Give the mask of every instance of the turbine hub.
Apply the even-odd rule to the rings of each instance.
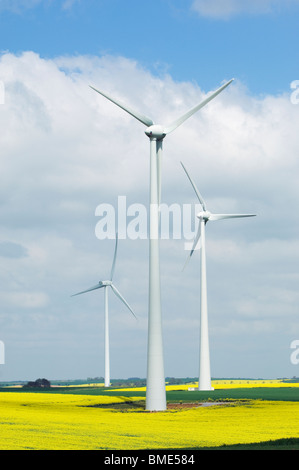
[[[204,219],[202,220],[208,221],[211,215],[212,214],[208,211],[201,211],[203,212],[199,212],[197,215],[197,217],[200,219]]]
[[[160,125],[153,125],[147,128],[146,127],[145,133],[148,137],[157,139],[158,140],[162,140],[165,136],[166,135],[162,126]]]

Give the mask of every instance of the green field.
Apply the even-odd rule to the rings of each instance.
[[[263,442],[256,444],[239,444],[231,446],[224,446],[209,448],[200,448],[200,450],[229,450],[238,450],[236,451],[245,450],[299,450],[299,439],[293,438],[288,439],[281,439],[274,441],[269,441]]]
[[[188,391],[184,390],[166,391],[167,403],[178,403],[180,402],[187,403],[208,401],[237,400],[248,399],[253,400],[257,399],[275,401],[299,401],[299,388],[291,387],[255,387],[251,388],[238,388],[209,391]],[[53,386],[49,389],[29,389],[4,387],[0,389],[0,393],[9,391],[19,393],[23,393],[36,391],[38,393],[60,393],[86,395],[98,395],[132,397],[146,397],[146,391],[138,391],[134,390],[130,391],[126,389],[122,390],[118,387],[116,388],[110,387],[109,389],[97,386],[75,387],[57,387]]]

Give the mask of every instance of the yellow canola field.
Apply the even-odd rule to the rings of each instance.
[[[299,437],[299,402],[278,402],[250,401],[231,404],[201,407],[180,411],[168,411],[156,413],[145,412],[140,408],[132,408],[126,412],[119,409],[113,409],[112,403],[120,403],[129,399],[122,397],[111,397],[63,394],[1,392],[0,397],[0,450],[39,449],[43,450],[106,449],[119,450],[124,449],[189,448],[203,446],[218,446],[224,444],[249,443],[292,437]],[[108,405],[103,408],[95,406],[101,404]]]
[[[231,380],[225,379],[227,380],[218,380],[212,381],[212,385],[215,389],[242,388],[265,387],[270,387],[272,388],[277,387],[281,388],[286,387],[299,387],[299,383],[288,383],[278,379],[276,380],[269,379],[267,380],[262,379],[256,380],[251,379],[247,380],[243,379],[236,380],[238,379]]]
[[[258,380],[250,379],[237,379],[231,380],[226,379],[222,380],[212,380],[212,387],[216,390],[223,389],[242,388],[265,387],[269,387],[273,388],[280,387],[278,388],[287,387],[299,387],[299,383],[285,383],[278,379],[274,380],[272,379],[266,380],[262,379]],[[198,382],[194,383],[183,384],[173,385],[166,385],[166,391],[184,390],[188,390],[189,388],[193,388],[197,389],[198,385]],[[133,389],[136,391],[146,391],[146,387],[139,387]],[[124,391],[131,391],[133,388],[123,388],[118,390],[119,392]]]

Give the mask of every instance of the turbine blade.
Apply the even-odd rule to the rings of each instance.
[[[195,250],[200,240],[201,234],[200,226],[199,226],[197,234],[194,240],[194,241],[190,254],[190,258],[193,254],[193,253]]]
[[[204,201],[195,184],[190,176],[187,171],[185,167],[181,161],[181,164],[192,186],[202,206],[204,211],[206,211],[206,205]]]
[[[113,284],[111,284],[111,287],[116,296],[122,301],[131,312],[135,318],[137,318],[135,314],[130,306],[126,301],[124,298]]]
[[[142,123],[147,126],[150,126],[154,124],[154,123],[151,119],[146,116],[139,113],[133,110],[127,106],[123,104],[117,100],[111,97],[105,93],[97,89],[90,85],[89,85],[92,89],[106,98],[118,106],[129,114],[134,117]]]
[[[204,100],[178,119],[164,129],[164,133],[167,134],[173,131],[182,124],[182,123],[207,104],[220,93],[234,80],[232,79],[218,89]]]
[[[197,234],[194,240],[192,248],[188,257],[183,268],[183,270],[185,269],[191,258],[197,246],[200,241],[201,233],[200,227],[199,225]],[[201,249],[201,246],[200,247]]]
[[[162,141],[157,141],[157,177],[158,197],[158,203],[160,207],[161,201],[161,197],[162,181]]]
[[[72,296],[76,296],[81,294],[89,292],[103,287],[103,285],[101,281],[100,283],[95,286],[92,287],[88,289],[77,293],[72,295]]]
[[[209,218],[209,220],[215,221],[218,220],[234,218],[255,217],[253,216],[257,216],[254,214],[211,214]]]
[[[158,203],[160,207],[161,201],[161,191],[162,187],[161,176],[162,178],[161,171],[161,158],[159,155],[158,159],[158,163],[157,161],[158,167]]]
[[[118,238],[118,233],[116,233],[116,237],[115,248],[113,261],[111,271],[110,278],[111,282],[114,274],[116,258],[117,254]]]

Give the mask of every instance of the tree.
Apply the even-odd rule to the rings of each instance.
[[[50,388],[51,386],[51,382],[44,378],[40,378],[35,381],[29,381],[25,386],[24,384],[24,388]]]

